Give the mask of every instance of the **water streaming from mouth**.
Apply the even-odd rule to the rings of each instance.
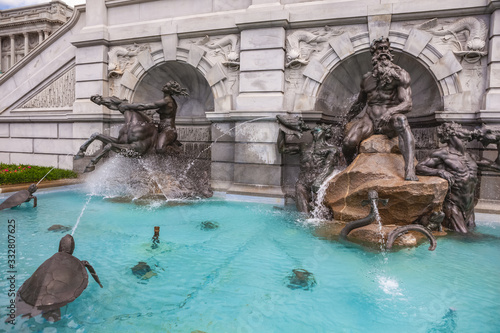
[[[45,177],[44,175],[36,185],[37,186],[45,179],[48,174],[50,174],[51,171],[55,169],[55,167],[54,167],[48,171],[46,175],[45,173]]]

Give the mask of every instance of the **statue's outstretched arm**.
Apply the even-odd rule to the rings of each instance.
[[[286,142],[286,133],[281,130],[280,130],[278,134],[277,145],[278,147],[278,151],[283,154],[299,154],[300,152],[300,145],[298,144],[291,144]]]
[[[131,111],[142,111],[146,110],[157,109],[165,105],[166,104],[164,100],[154,102],[150,103],[122,103],[120,106],[121,109]]]
[[[102,289],[103,287],[101,283],[97,274],[94,269],[90,264],[88,261],[82,260],[84,261],[81,261],[84,266],[88,269],[95,281],[99,284]]]

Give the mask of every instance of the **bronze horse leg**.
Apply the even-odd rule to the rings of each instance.
[[[101,134],[96,132],[97,133],[92,134],[88,140],[81,146],[78,152],[74,157],[74,161],[80,159],[84,157],[86,151],[90,145],[92,143],[96,140],[98,140],[106,144],[113,143],[119,143],[117,138],[115,138]]]
[[[125,144],[119,143],[118,139],[105,135],[98,133],[94,133],[80,148],[78,153],[74,157],[75,160],[79,159],[85,156],[84,154],[89,146],[93,141],[98,140],[106,144],[104,148],[100,151],[98,155],[93,158],[84,171],[85,172],[90,172],[95,170],[95,166],[99,161],[104,156],[111,150],[118,153],[130,152],[132,151],[137,152],[138,156],[140,154],[137,150],[136,143],[129,144]]]
[[[103,156],[104,156],[112,149],[112,145],[111,144],[107,144],[101,151],[98,155],[94,157],[86,167],[84,171],[84,173],[90,172],[95,170],[95,166]]]

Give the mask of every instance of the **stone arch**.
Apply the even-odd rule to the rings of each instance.
[[[157,100],[163,97],[161,90],[162,86],[169,80],[175,80],[188,89],[190,97],[186,99],[176,98],[179,105],[178,117],[197,118],[202,117],[206,119],[205,112],[210,112],[215,110],[216,101],[227,98],[228,93],[223,82],[226,76],[219,63],[212,64],[205,56],[205,51],[194,45],[189,49],[177,47],[175,59],[166,60],[164,50],[160,48],[144,50],[137,55],[138,60],[133,68],[124,72],[120,81],[120,97],[136,102]]]
[[[180,96],[175,98],[178,105],[177,118],[192,118],[205,119],[205,112],[209,112],[214,110],[214,100],[212,91],[206,80],[200,72],[188,64],[175,61],[167,61],[153,67],[145,74],[137,84],[133,94],[133,102],[144,101],[152,101],[161,99],[163,96],[161,89],[166,82],[173,80],[179,82],[181,86],[186,88],[190,96],[186,98]]]
[[[320,57],[310,62],[304,71],[305,81],[302,87],[302,92],[295,101],[294,109],[296,112],[313,110],[318,113],[323,113],[322,117],[334,120],[341,116],[340,109],[345,112],[353,101],[359,89],[359,85],[362,75],[371,69],[369,32],[365,32],[352,37],[345,33],[329,40],[329,46]],[[412,112],[412,118],[432,118],[435,111],[445,110],[446,96],[461,93],[462,88],[457,74],[462,68],[452,53],[442,54],[429,43],[432,37],[430,34],[413,28],[409,33],[398,31],[390,31],[389,37],[395,56],[395,63],[398,63],[409,72],[412,78],[412,86],[414,101],[414,108],[418,112]],[[328,92],[332,95],[331,89],[338,89],[337,82],[341,82],[342,87],[337,96],[326,98]],[[332,110],[332,103],[336,103],[336,109]],[[430,89],[424,89],[430,84]]]

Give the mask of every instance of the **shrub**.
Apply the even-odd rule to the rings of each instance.
[[[46,175],[53,167],[48,167],[25,165],[17,165],[0,163],[0,185],[26,183],[36,183]],[[77,174],[73,171],[55,168],[44,178],[47,180],[54,180],[66,178],[77,178]]]

